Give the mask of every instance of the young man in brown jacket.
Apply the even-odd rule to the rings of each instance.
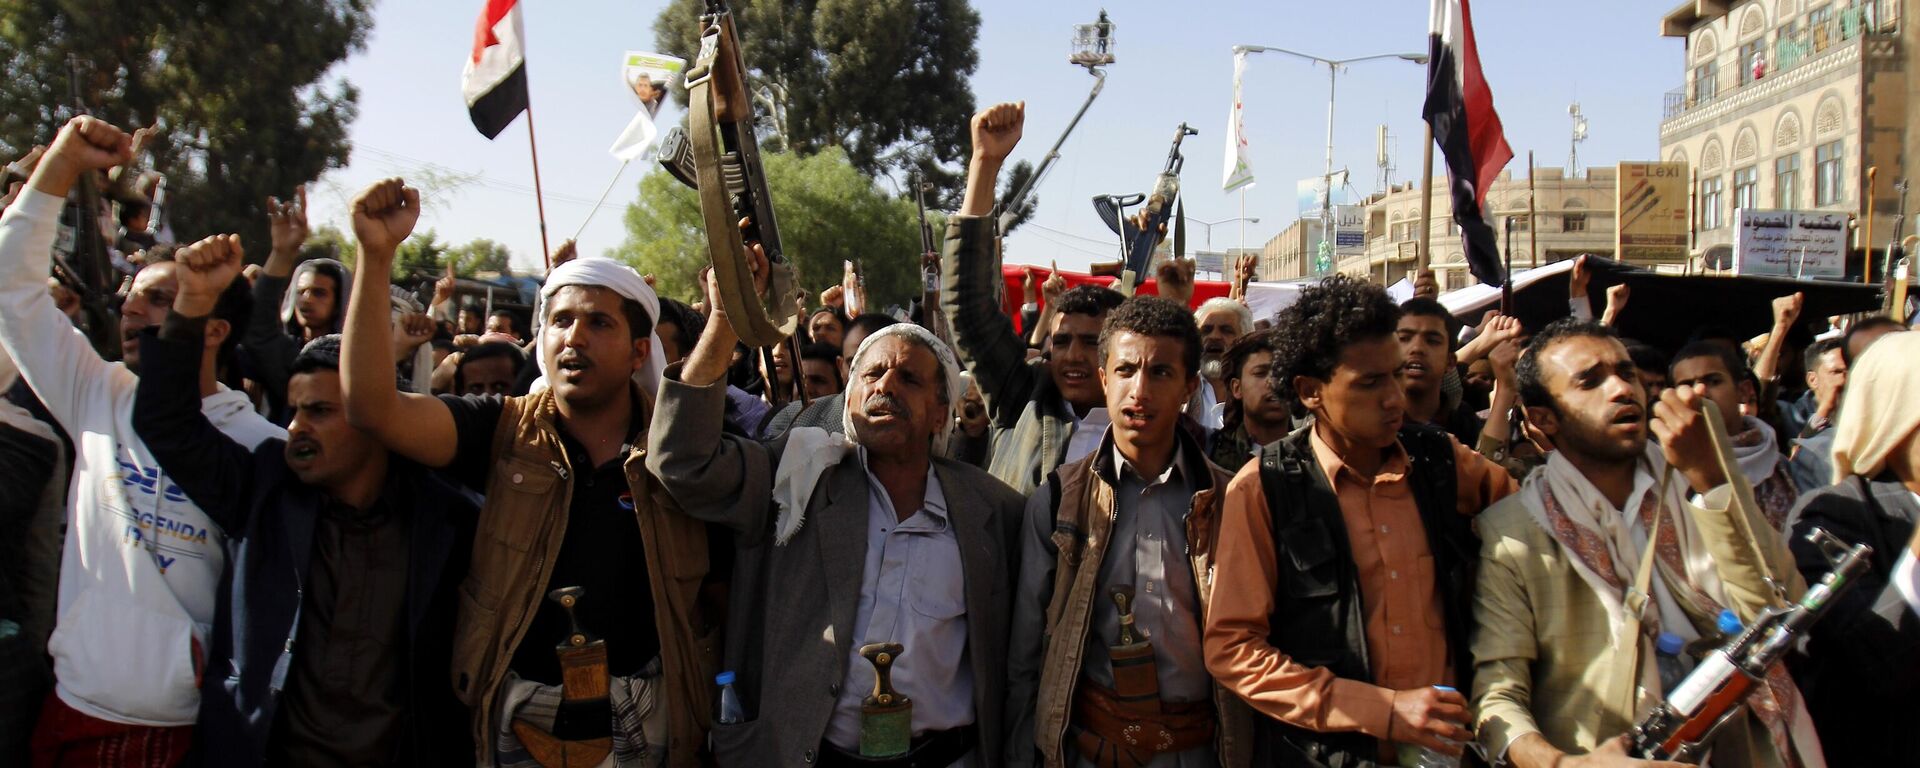
[[[601,258],[578,258],[552,270],[543,290],[546,312],[537,347],[548,385],[525,396],[433,396],[396,392],[389,349],[388,278],[395,247],[408,236],[418,216],[419,194],[394,178],[362,194],[352,213],[360,246],[342,368],[349,420],[404,457],[447,472],[474,491],[485,491],[468,576],[461,587],[451,672],[456,695],[473,710],[473,733],[480,765],[532,765],[558,748],[591,750],[609,745],[619,765],[699,765],[712,708],[718,616],[699,599],[711,567],[707,526],[678,513],[644,465],[646,430],[661,369],[658,341],[652,336],[659,300],[631,268]],[[604,694],[565,687],[556,647],[579,631],[605,641],[604,669],[590,668],[590,676],[608,682]],[[554,589],[584,587],[572,607],[550,598]]]
[[[1228,485],[1220,523],[1215,590],[1205,626],[1207,669],[1257,710],[1253,757],[1260,766],[1395,765],[1398,753],[1424,747],[1456,754],[1471,736],[1465,697],[1473,673],[1468,644],[1476,547],[1470,517],[1514,489],[1510,475],[1436,428],[1407,425],[1403,350],[1393,334],[1401,312],[1381,288],[1339,275],[1307,290],[1278,317],[1270,383],[1313,414],[1314,423],[1263,449]]]
[[[1099,340],[1099,379],[1113,420],[1096,451],[1051,473],[1028,502],[1021,539],[1022,559],[1009,661],[1008,765],[1031,765],[1038,753],[1046,766],[1149,766],[1163,768],[1246,764],[1248,713],[1234,694],[1215,684],[1207,670],[1201,641],[1222,497],[1230,474],[1208,461],[1201,444],[1179,425],[1182,409],[1199,385],[1200,337],[1191,315],[1171,301],[1140,296],[1109,312]]]

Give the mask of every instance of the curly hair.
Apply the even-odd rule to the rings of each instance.
[[[1298,398],[1292,379],[1300,375],[1328,381],[1340,359],[1341,350],[1350,344],[1393,337],[1401,312],[1383,288],[1345,275],[1336,275],[1302,291],[1296,302],[1277,313],[1272,331],[1276,336],[1273,343],[1274,389],[1285,400]]]
[[[1080,285],[1067,290],[1062,296],[1058,307],[1059,315],[1079,314],[1099,318],[1120,305],[1125,301],[1125,297],[1113,290],[1095,285]]]
[[[1182,359],[1186,374],[1190,376],[1197,375],[1200,363],[1201,343],[1197,326],[1192,316],[1179,303],[1153,296],[1138,296],[1124,301],[1107,314],[1099,339],[1099,360],[1105,365],[1110,338],[1122,332],[1131,332],[1141,336],[1179,339],[1182,344]]]

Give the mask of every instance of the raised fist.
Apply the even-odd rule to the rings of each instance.
[[[1569,298],[1587,298],[1591,275],[1588,266],[1588,255],[1581,255],[1576,258],[1569,279]]]
[[[395,250],[412,232],[420,214],[420,196],[419,191],[407,186],[400,178],[390,178],[375,183],[360,193],[351,204],[352,224],[356,238],[361,246],[361,257],[390,260]]]
[[[1416,274],[1413,284],[1413,297],[1436,298],[1439,294],[1439,289],[1437,279],[1434,272],[1429,268],[1421,268]]]
[[[1790,328],[1796,322],[1804,307],[1804,293],[1798,292],[1789,295],[1775,298],[1772,302],[1773,315],[1775,327],[1781,329]]]
[[[71,118],[61,130],[43,159],[42,164],[52,164],[76,175],[80,172],[109,169],[130,161],[133,154],[131,136],[113,125],[93,117],[83,115]]]
[[[267,202],[272,250],[277,253],[289,254],[298,250],[309,236],[305,186],[296,187],[295,199],[283,203],[277,197],[269,197]]]
[[[552,266],[556,268],[571,261],[578,256],[577,244],[574,240],[570,239],[563,242],[553,253],[551,259]]]
[[[1013,103],[1001,103],[980,111],[973,116],[970,125],[974,156],[978,159],[997,164],[1003,161],[1017,144],[1023,134],[1024,116],[1024,101]]]
[[[1703,399],[1690,387],[1672,387],[1662,392],[1658,401],[1653,405],[1649,428],[1658,441],[1668,463],[1683,474],[1696,492],[1704,493],[1725,482],[1726,478],[1720,468],[1717,452],[1712,443],[1710,420],[1704,410]]]
[[[174,258],[181,268],[175,271],[179,290],[173,310],[184,316],[191,317],[203,316],[211,312],[219,297],[240,273],[244,265],[244,253],[238,235],[214,235],[175,251]]]

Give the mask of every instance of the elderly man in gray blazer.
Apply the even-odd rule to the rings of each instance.
[[[851,361],[842,432],[799,426],[768,445],[722,433],[726,366],[737,337],[716,295],[707,297],[714,313],[677,381],[663,382],[649,439],[647,465],[687,515],[731,527],[737,549],[724,657],[742,706],[740,723],[714,722],[713,749],[721,766],[988,766],[1003,751],[1002,714],[1016,536],[1023,498],[981,469],[941,457],[963,385],[952,351],[919,326],[900,324],[870,335]],[[884,642],[902,646],[891,664],[891,687],[912,702],[907,718],[863,715],[863,700],[876,690],[876,667],[860,650]]]

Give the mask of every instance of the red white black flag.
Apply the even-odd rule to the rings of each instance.
[[[462,91],[475,127],[489,139],[495,138],[515,117],[528,108],[529,99],[525,73],[522,18],[518,0],[487,0],[475,29],[473,49],[462,74]]]
[[[1464,235],[1467,266],[1480,282],[1497,287],[1505,282],[1494,231],[1481,213],[1488,188],[1514,154],[1509,147],[1477,54],[1467,0],[1431,0],[1429,84],[1423,113],[1445,158],[1449,173],[1453,216]]]

